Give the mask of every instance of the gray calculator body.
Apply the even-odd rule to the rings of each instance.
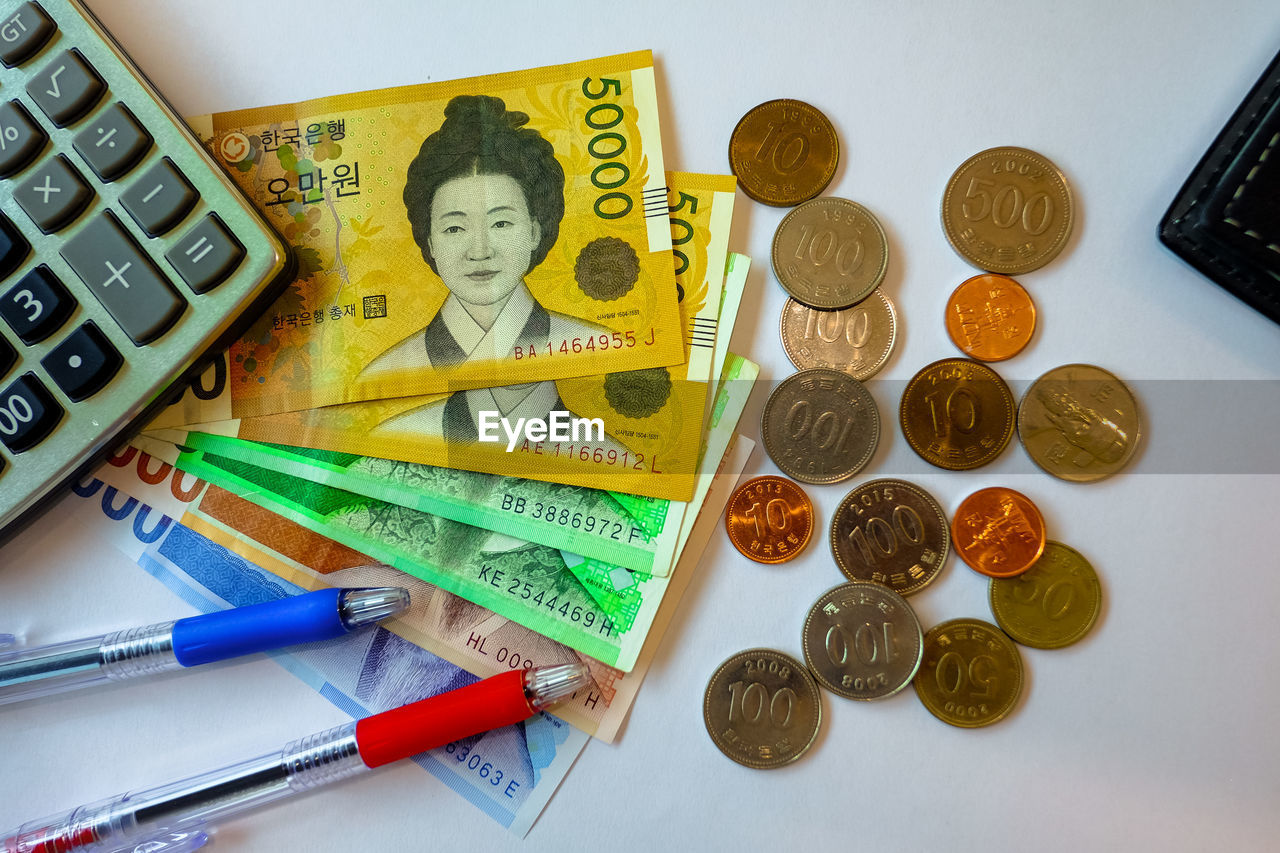
[[[0,542],[9,537],[75,478],[140,426],[264,311],[295,270],[291,252],[94,17],[76,0],[0,1],[0,284]]]

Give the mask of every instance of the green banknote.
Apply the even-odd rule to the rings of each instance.
[[[238,497],[462,598],[625,672],[634,667],[670,579],[652,577],[624,627],[616,623],[578,581],[559,550],[468,525],[203,452],[195,452],[186,461],[186,470]]]

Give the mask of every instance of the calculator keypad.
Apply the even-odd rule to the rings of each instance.
[[[247,325],[237,314],[266,296],[290,266],[288,252],[261,217],[138,72],[78,0],[0,1],[0,196],[7,200],[0,215],[0,541],[56,486],[140,419],[216,343]]]

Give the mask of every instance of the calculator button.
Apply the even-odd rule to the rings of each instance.
[[[200,196],[169,158],[165,157],[135,179],[132,186],[121,195],[121,203],[125,209],[149,237],[156,237],[168,231],[175,226],[188,214]]]
[[[45,235],[59,230],[77,217],[95,196],[93,189],[83,180],[65,155],[60,154],[43,164],[15,189],[13,197]]]
[[[99,391],[118,371],[124,360],[120,355],[94,323],[90,320],[70,334],[40,362],[61,390],[73,401],[80,401]]]
[[[26,87],[27,92],[50,119],[59,127],[65,127],[86,114],[102,96],[106,88],[105,84],[93,68],[78,51],[68,50],[53,59],[38,73],[34,75]]]
[[[30,249],[30,245],[9,219],[0,212],[0,280],[13,273],[21,264],[26,257]]]
[[[77,303],[62,283],[46,265],[40,265],[26,274],[0,298],[0,314],[25,345],[32,345],[46,338],[60,327],[71,314]]]
[[[3,378],[13,366],[17,363],[18,357],[17,352],[13,346],[4,338],[0,336],[0,378]]]
[[[12,68],[24,62],[36,54],[52,36],[56,30],[56,25],[37,4],[29,1],[20,5],[14,13],[0,20],[0,59],[6,67]]]
[[[232,235],[215,214],[209,214],[202,222],[186,234],[176,246],[165,255],[186,282],[193,292],[200,294],[207,292],[227,278],[238,265],[245,254],[244,248]]]
[[[133,341],[140,346],[156,339],[174,323],[185,307],[184,301],[109,210],[96,215],[62,246],[60,254]]]
[[[62,418],[64,412],[61,407],[32,373],[25,373],[0,393],[0,440],[12,453],[20,453],[32,448],[49,435]]]
[[[150,148],[152,138],[124,105],[118,102],[102,112],[74,138],[73,145],[102,181],[112,181],[124,175],[137,164]]]
[[[18,101],[10,101],[0,104],[0,178],[8,177],[26,167],[42,151],[48,136]]]

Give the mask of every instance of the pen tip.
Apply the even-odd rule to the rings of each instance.
[[[407,589],[399,587],[367,588],[347,589],[339,596],[339,610],[341,619],[349,630],[372,624],[404,611],[410,606],[410,595]]]
[[[586,665],[580,662],[574,663],[537,667],[527,671],[525,681],[531,704],[535,709],[540,710],[568,698],[591,683],[590,672]]]

